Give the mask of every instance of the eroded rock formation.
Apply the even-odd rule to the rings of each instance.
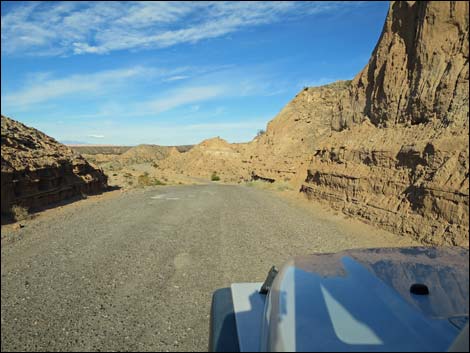
[[[102,171],[92,166],[82,157],[52,138],[37,130],[24,125],[7,117],[1,116],[1,205],[2,221],[8,220],[11,216],[12,207],[16,205],[26,209],[37,209],[59,201],[79,195],[98,193],[107,187],[107,177]]]
[[[331,135],[324,135],[315,141],[314,153],[302,190],[311,198],[327,201],[344,212],[400,234],[408,234],[429,244],[451,244],[468,245],[469,185],[468,163],[469,153],[468,129],[469,125],[468,110],[468,2],[392,2],[381,37],[367,66],[355,78],[341,97],[339,104],[346,107],[339,116],[332,116],[332,131]]]

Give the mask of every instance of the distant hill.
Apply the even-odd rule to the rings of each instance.
[[[134,148],[141,146],[152,146],[165,148],[169,148],[174,147],[180,152],[186,152],[190,150],[194,145],[169,146],[149,145],[128,146],[110,145],[98,145],[88,144],[84,145],[76,144],[69,144],[70,148],[78,153],[90,155],[101,154],[105,154],[120,155]]]
[[[80,141],[70,140],[60,140],[59,142],[63,144],[68,146],[79,145],[79,146],[84,145],[88,145],[89,143],[84,142]]]
[[[83,154],[93,155],[98,154],[106,154],[119,155],[127,151],[133,147],[131,146],[126,146],[104,145],[94,145],[88,144],[90,145],[69,145],[70,148],[78,153]]]

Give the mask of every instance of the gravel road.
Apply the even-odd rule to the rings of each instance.
[[[21,350],[36,351],[202,351],[207,350],[211,293],[217,288],[228,286],[233,282],[262,281],[272,264],[280,265],[291,256],[336,251],[354,247],[397,246],[398,238],[375,236],[368,227],[362,236],[331,220],[321,217],[270,192],[248,187],[209,184],[205,185],[148,188],[122,193],[98,201],[85,200],[29,221],[23,229],[2,233],[1,266],[1,351]]]

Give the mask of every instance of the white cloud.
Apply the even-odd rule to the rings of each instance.
[[[2,96],[2,103],[10,107],[19,107],[47,101],[64,96],[83,93],[95,95],[101,93],[108,92],[110,88],[120,85],[126,82],[131,78],[142,77],[148,77],[148,75],[155,74],[154,70],[142,67],[133,67],[131,68],[103,71],[97,73],[87,74],[76,74],[58,79],[51,79],[49,73],[40,74],[36,74],[31,83],[19,91]]]
[[[92,138],[97,139],[102,139],[106,137],[104,135],[94,134],[90,134],[86,136]]]
[[[177,75],[175,76],[171,76],[163,80],[165,82],[177,81],[186,79],[190,77],[191,76],[185,75]]]
[[[218,37],[250,27],[294,19],[300,16],[313,15],[327,12],[331,13],[357,4],[333,2],[159,2],[55,2],[31,3],[16,5],[2,11],[2,52],[6,54],[25,53],[36,55],[102,54],[117,50],[137,50],[149,48],[161,48],[183,43],[194,43],[206,39]]]
[[[38,72],[26,74],[20,87],[13,91],[7,89],[2,91],[1,101],[7,110],[11,109],[24,111],[29,109],[35,104],[48,102],[58,98],[69,97],[73,95],[75,97],[93,98],[97,96],[106,97],[112,97],[111,94],[124,87],[128,88],[133,84],[140,82],[152,80],[153,83],[179,81],[189,78],[191,76],[183,73],[202,74],[208,69],[200,68],[194,68],[187,66],[172,68],[159,68],[139,66],[132,67],[101,71],[90,73],[74,74],[59,78],[51,72]],[[109,115],[110,111],[110,106],[108,103],[103,112],[92,114],[102,116]],[[113,113],[118,113],[114,103],[109,104],[114,104]]]
[[[151,113],[156,114],[189,104],[200,102],[226,95],[228,91],[227,87],[220,85],[208,85],[206,86],[202,86],[184,87],[170,92],[164,96],[141,104],[143,110]]]

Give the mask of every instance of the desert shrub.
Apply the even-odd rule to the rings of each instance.
[[[21,221],[27,219],[29,215],[28,210],[28,209],[22,206],[18,205],[13,205],[11,209],[11,214],[14,221]]]
[[[154,162],[152,165],[153,168],[159,168],[159,165],[158,164]]]
[[[141,187],[150,186],[163,185],[167,185],[158,179],[150,177],[148,173],[146,172],[139,176],[137,181],[139,186]]]
[[[165,185],[167,184],[163,182],[158,179],[154,178],[153,179],[153,184],[151,185]]]
[[[265,134],[267,132],[263,129],[259,129],[257,132],[257,137],[259,137]]]
[[[139,186],[147,186],[151,185],[151,181],[149,176],[147,172],[144,173],[138,176],[138,180],[137,181]]]
[[[271,190],[284,191],[289,190],[293,190],[292,186],[288,183],[286,182],[277,181],[273,183],[268,183],[264,181],[260,180],[256,180],[252,181],[249,181],[244,184],[248,187],[255,187],[260,189]]]
[[[266,189],[270,188],[271,184],[269,183],[264,182],[260,180],[253,180],[245,183],[246,186],[251,187],[255,187],[261,189]]]
[[[292,190],[292,188],[289,184],[285,183],[279,183],[277,186],[277,190],[280,191]]]
[[[211,180],[214,181],[220,181],[220,177],[217,175],[216,171],[214,171],[211,176]]]
[[[117,173],[113,173],[112,175],[115,176],[117,176]]]

